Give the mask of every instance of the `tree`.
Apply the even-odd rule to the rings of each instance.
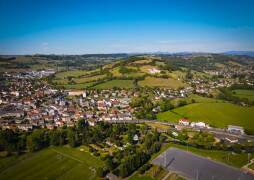
[[[110,158],[108,159],[107,159],[105,163],[108,170],[109,169],[110,171],[113,170],[114,166],[113,162]]]
[[[234,152],[238,154],[240,154],[242,150],[241,148],[243,147],[239,144],[234,144],[232,147]]]
[[[104,172],[102,168],[100,167],[96,169],[98,170],[96,172],[97,176],[99,176],[101,178],[105,177],[104,176]]]

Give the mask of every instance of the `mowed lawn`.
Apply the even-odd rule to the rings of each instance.
[[[127,88],[125,89],[133,88],[134,86],[133,81],[131,80],[111,80],[113,81],[109,81],[98,85],[93,87],[95,89],[113,89],[114,86],[122,88]]]
[[[179,87],[187,87],[187,85],[183,83],[182,82],[171,78],[167,79],[159,78],[150,77],[146,77],[145,80],[141,81],[138,82],[139,85],[145,87],[143,86],[155,87],[155,86],[164,88],[168,88],[177,89]]]
[[[0,172],[1,180],[18,179],[27,179],[25,180],[32,179],[30,180],[39,179],[60,179],[58,178],[65,179],[88,179],[94,176],[95,178],[94,172],[89,169],[89,167],[96,167],[103,166],[102,161],[92,156],[86,152],[82,152],[78,150],[65,147],[56,147],[53,149],[69,156],[61,155],[61,160],[57,159],[57,157],[60,154],[54,151],[49,148],[35,153],[31,156],[22,160],[18,162],[13,166]],[[3,159],[1,159],[0,164],[1,164]]]
[[[233,90],[236,92],[235,96],[242,98],[248,98],[250,101],[254,101],[254,90]]]
[[[191,104],[178,108],[174,109],[173,112],[174,112],[189,119],[189,120],[197,122],[198,121],[202,121],[215,127],[222,128],[227,128],[228,125],[231,125],[242,126],[246,128],[254,128],[254,107],[244,107],[235,105],[228,103],[193,103],[195,104]],[[170,118],[167,119],[170,120]]]

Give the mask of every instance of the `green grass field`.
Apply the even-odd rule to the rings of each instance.
[[[113,80],[111,81],[106,82],[102,84],[99,84],[99,85],[92,87],[95,89],[111,89],[115,86],[117,87],[124,88],[129,89],[127,88],[132,88],[134,87],[133,82],[132,80]]]
[[[1,168],[0,176],[2,180],[6,179],[67,179],[80,179],[82,176],[82,179],[88,179],[94,176],[95,178],[94,172],[89,169],[89,167],[98,167],[103,166],[103,162],[98,158],[96,158],[85,152],[82,152],[77,149],[73,149],[65,147],[56,147],[53,149],[66,155],[61,155],[61,160],[57,159],[57,152],[53,151],[49,148],[40,151],[35,153],[20,161],[17,160],[17,163],[14,162],[12,166],[3,170]],[[2,163],[6,163],[6,160],[0,159],[0,166]]]
[[[156,114],[156,117],[158,121],[161,121],[166,122],[166,121],[178,123],[179,118],[180,119],[181,119],[185,118],[181,115],[175,113],[171,111],[167,111],[165,112]]]
[[[154,86],[165,88],[169,88],[176,89],[181,86],[182,87],[186,87],[188,86],[180,81],[173,79],[169,78],[169,79],[158,78],[150,77],[146,77],[145,80],[141,81],[138,82],[139,85],[145,87],[143,86],[156,87]]]
[[[247,167],[251,169],[254,170],[254,163],[251,164]]]
[[[159,174],[155,177],[152,176],[153,171],[155,171],[155,170],[158,166],[155,165],[147,171],[142,175],[141,175],[137,172],[132,176],[128,179],[131,180],[160,180],[167,175],[169,171],[167,169],[163,169],[160,173],[161,174]]]
[[[233,90],[236,92],[235,96],[242,98],[248,98],[250,101],[254,101],[254,90]]]
[[[78,77],[78,76],[86,74],[86,71],[78,70],[74,70],[76,71],[68,71],[56,73],[56,78],[64,78],[65,76],[65,78],[69,76]]]
[[[78,84],[67,85],[69,84],[67,84],[63,86],[67,89],[83,89],[87,88],[87,87],[92,85],[93,84],[95,83],[93,82],[90,83]]]
[[[124,74],[124,75],[119,72],[120,67],[117,67],[109,71],[114,75],[112,76],[123,77],[123,76],[126,77],[126,76],[129,77],[135,77],[144,75],[144,73],[142,72],[133,72],[129,74]],[[131,67],[132,69],[136,69],[137,71],[137,68],[135,67]]]
[[[253,122],[254,116],[254,107],[244,107],[235,105],[228,103],[193,103],[195,104],[191,104],[178,108],[174,109],[173,112],[174,112],[189,119],[189,120],[197,122],[198,121],[203,121],[215,127],[222,128],[227,128],[227,125],[233,125],[242,126],[246,128],[254,127],[254,120]],[[170,120],[170,118],[167,119]]]

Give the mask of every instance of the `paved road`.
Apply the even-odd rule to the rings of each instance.
[[[175,172],[189,179],[208,180],[253,180],[254,176],[245,173],[239,169],[225,165],[225,164],[212,160],[203,157],[192,153],[188,152],[175,148],[169,148],[157,158],[152,161],[152,164],[160,165],[164,166],[170,170]]]
[[[239,138],[246,138],[244,139],[254,140],[254,137],[253,136],[243,135],[240,136],[236,134],[233,134],[222,129],[216,128],[210,128],[210,129],[198,127],[194,127],[182,125],[179,126],[182,126],[188,128],[198,129],[204,131],[208,131],[219,134],[223,134],[233,136],[235,136]],[[106,122],[113,123],[139,123],[146,122],[162,124],[169,125],[178,125],[180,124],[168,122],[163,122],[155,120],[110,120],[112,121],[108,121]],[[164,130],[165,132],[168,130]]]

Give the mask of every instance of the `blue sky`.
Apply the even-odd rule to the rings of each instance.
[[[107,0],[102,1],[98,0],[60,0],[0,0],[0,54],[33,54],[37,53],[52,54],[73,54],[135,52],[154,52],[158,51],[169,52],[198,51],[209,52],[221,52],[231,50],[254,50],[254,15],[253,10],[254,4],[254,0],[161,0],[147,1],[135,0],[119,0],[115,1]]]

